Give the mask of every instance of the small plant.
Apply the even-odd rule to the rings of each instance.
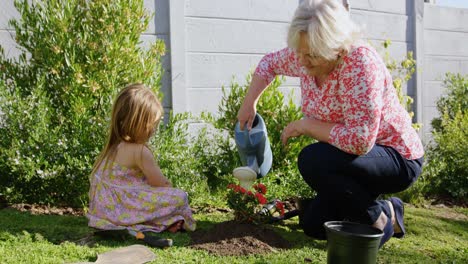
[[[234,210],[235,221],[246,222],[257,224],[266,223],[273,217],[280,217],[284,215],[284,206],[282,202],[278,200],[273,200],[271,203],[267,204],[266,194],[267,190],[266,186],[260,183],[253,185],[253,192],[238,185],[230,183],[227,187],[228,188],[227,201],[229,207]]]

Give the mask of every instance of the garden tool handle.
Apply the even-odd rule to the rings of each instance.
[[[139,232],[131,231],[129,229],[129,233],[135,237],[137,239],[142,240],[149,245],[154,246],[152,247],[164,248],[169,247],[173,245],[173,241],[172,239],[160,238],[150,236],[146,236],[143,232]]]
[[[145,236],[143,239],[144,242],[152,246],[160,248],[164,248],[169,247],[173,245],[173,241],[172,239],[160,238]]]

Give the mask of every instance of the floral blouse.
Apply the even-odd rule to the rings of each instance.
[[[298,56],[292,49],[287,48],[265,55],[260,62],[254,73],[270,83],[276,75],[299,77],[301,82],[302,111],[305,117],[336,124],[332,129],[327,142],[346,152],[357,155],[363,155],[370,151],[374,144],[384,145],[394,148],[406,159],[417,159],[425,155],[420,138],[412,126],[411,118],[408,113],[400,103],[392,83],[392,78],[383,61],[375,49],[368,45],[353,46],[348,54],[342,58],[342,62],[330,73],[327,79],[322,85],[318,86],[314,77],[308,74],[307,70],[300,65]]]

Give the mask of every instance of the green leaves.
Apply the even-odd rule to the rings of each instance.
[[[411,117],[414,117],[414,112],[411,111],[411,107],[414,101],[411,97],[404,93],[404,87],[411,78],[414,73],[416,69],[416,61],[413,56],[413,52],[409,51],[406,55],[406,57],[400,61],[398,61],[390,56],[389,50],[388,50],[391,44],[391,40],[386,40],[381,44],[384,48],[384,54],[383,58],[387,68],[392,75],[393,81],[393,86],[395,87],[400,103],[408,112]],[[414,122],[413,127],[418,130],[422,125]]]
[[[468,104],[467,100],[468,96],[468,76],[463,76],[459,74],[452,74],[448,73],[444,82],[446,89],[446,94],[437,101],[437,106],[440,116],[432,120],[434,144],[429,147],[427,153],[428,162],[423,174],[431,181],[432,185],[428,186],[430,192],[438,194],[448,194],[455,198],[464,199],[468,198],[468,154]]]

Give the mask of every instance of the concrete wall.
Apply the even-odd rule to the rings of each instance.
[[[240,83],[245,83],[245,76],[253,69],[264,54],[285,47],[287,27],[300,0],[145,0],[145,5],[149,11],[156,13],[155,19],[142,37],[143,46],[159,38],[164,40],[169,52],[163,59],[165,74],[163,78],[164,105],[167,110],[172,109],[177,112],[189,111],[195,113],[203,111],[216,112],[222,94],[221,86],[228,88],[233,78]],[[413,51],[418,62],[418,71],[408,85],[407,93],[415,99],[416,120],[424,125],[422,135],[427,141],[430,131],[430,120],[438,114],[434,104],[443,91],[442,80],[446,71],[468,74],[468,10],[435,6],[420,0],[351,0],[351,14],[354,20],[364,26],[367,38],[378,48],[385,39],[391,39],[390,53],[392,57],[401,60],[408,51]],[[13,6],[13,0],[0,0],[0,43],[11,57],[18,54],[7,20],[19,16]],[[294,89],[298,103],[299,90],[297,78],[287,78],[282,88],[286,92]]]
[[[203,111],[209,111],[215,113],[222,95],[221,86],[228,87],[233,77],[240,83],[244,83],[245,76],[253,69],[264,54],[286,47],[286,37],[288,25],[299,2],[288,0],[240,0],[236,1],[226,0],[211,1],[207,0],[185,0],[171,2],[171,41],[172,48],[171,52],[173,81],[173,109],[178,112],[189,111],[196,113]],[[403,58],[407,52],[414,49],[413,32],[413,21],[410,16],[413,12],[412,4],[405,0],[383,1],[351,0],[352,16],[358,23],[363,25],[366,36],[378,48],[384,40],[391,39],[393,43],[390,48],[391,55],[396,58]],[[286,92],[295,89],[296,102],[299,102],[299,82],[297,78],[287,78],[282,88]],[[414,85],[410,85],[408,91],[411,96],[415,95]]]
[[[195,113],[203,111],[209,111],[215,113],[222,95],[221,86],[229,87],[232,78],[241,83],[245,83],[245,76],[253,69],[264,54],[285,47],[288,22],[291,18],[298,2],[289,0],[218,0],[214,1],[202,0],[186,0],[182,1],[171,1],[170,5],[171,45],[173,108],[176,112],[189,111]],[[290,78],[284,84],[283,89],[298,89],[298,80]]]
[[[437,99],[444,94],[444,87],[442,82],[446,72],[459,73],[466,75],[468,74],[468,9],[442,7],[424,4],[422,39],[423,39],[422,52],[423,56],[421,90],[420,97],[421,103],[419,110],[423,124],[423,137],[426,142],[430,139],[431,126],[430,125],[432,119],[438,115],[436,104]]]

